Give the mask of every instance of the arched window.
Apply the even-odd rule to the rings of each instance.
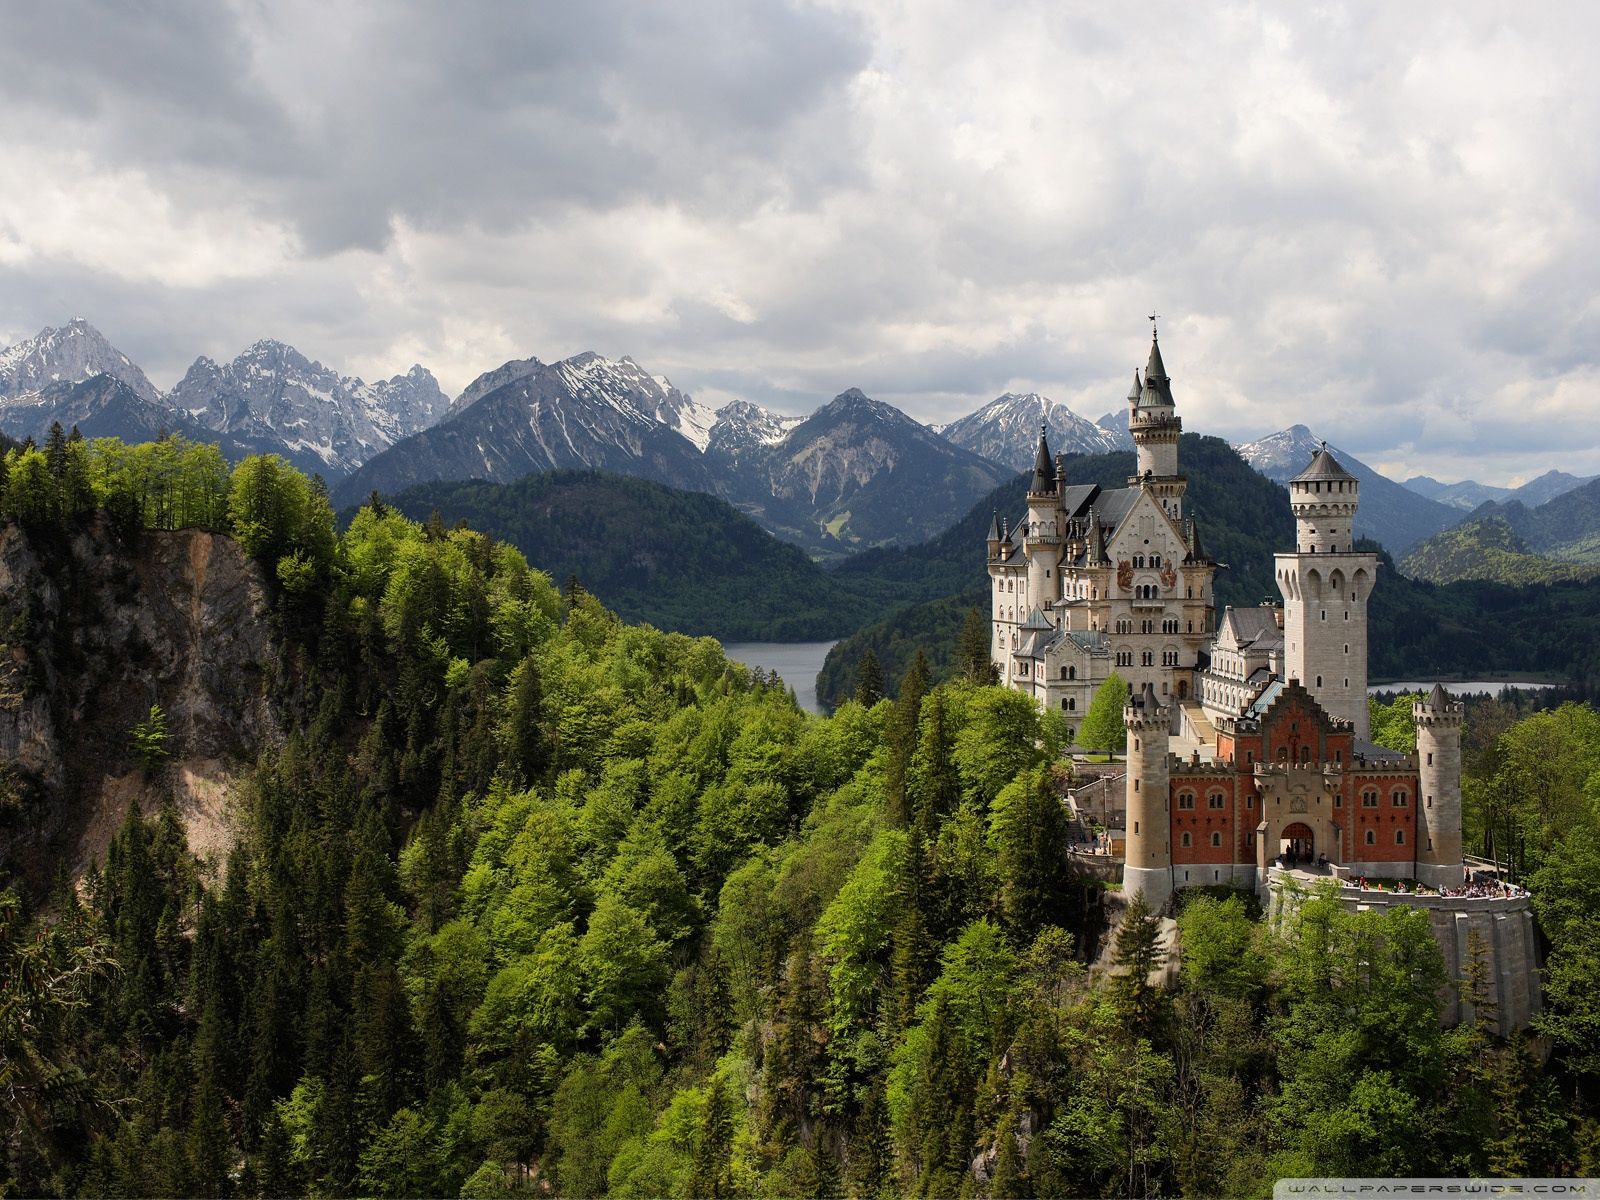
[[[1379,796],[1376,790],[1367,790],[1362,793],[1362,804],[1364,808],[1376,808],[1379,804]]]
[[[1398,828],[1395,832],[1395,845],[1405,845],[1405,832],[1404,828]]]
[[[1066,701],[1066,708],[1070,711],[1075,711],[1075,698],[1069,697]]]
[[[1181,834],[1181,846],[1187,848],[1192,845],[1192,836],[1190,832],[1186,831]]]
[[[1371,846],[1376,846],[1376,831],[1368,828],[1365,832],[1365,844]]]
[[[1221,810],[1225,808],[1226,803],[1224,794],[1219,791],[1213,791],[1208,796],[1208,808],[1215,810]]]
[[[1075,666],[1068,666],[1068,680],[1075,680],[1076,676]]]
[[[1193,810],[1195,806],[1195,796],[1193,792],[1188,791],[1184,791],[1179,793],[1178,802],[1178,810]]]
[[[1220,848],[1222,845],[1222,835],[1220,831],[1213,831],[1211,835],[1211,844],[1213,848]]]
[[[1399,808],[1408,806],[1408,794],[1403,790],[1396,789],[1392,795],[1392,806]]]

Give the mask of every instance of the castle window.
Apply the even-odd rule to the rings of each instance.
[[[1133,831],[1136,836],[1140,830],[1140,823],[1137,821],[1134,822]]]
[[[1071,698],[1069,697],[1066,702],[1066,708],[1070,711],[1075,711],[1075,698]]]
[[[1426,807],[1431,809],[1432,805],[1433,798],[1431,794],[1428,794],[1426,801]]]
[[[1222,810],[1225,806],[1225,798],[1223,794],[1219,792],[1213,792],[1208,795],[1208,807],[1213,810]]]
[[[1222,835],[1220,831],[1213,831],[1211,835],[1211,846],[1219,849],[1222,845]]]
[[[1392,794],[1392,807],[1406,807],[1408,802],[1408,797],[1406,792],[1397,790]]]
[[[1367,790],[1362,793],[1362,805],[1366,808],[1376,808],[1379,804],[1379,798],[1378,793],[1374,790]]]
[[[1316,686],[1320,689],[1323,685],[1323,681],[1322,676],[1318,675],[1316,678]]]
[[[1075,670],[1075,666],[1068,666],[1068,676],[1069,680],[1075,680],[1076,676]]]
[[[1376,831],[1368,828],[1365,832],[1365,844],[1371,846],[1376,846]]]
[[[1192,844],[1192,836],[1190,832],[1184,831],[1181,836],[1181,845],[1186,848],[1190,847]]]
[[[1178,801],[1178,810],[1193,810],[1195,806],[1195,797],[1193,793],[1185,791],[1179,794]]]
[[[1060,668],[1060,679],[1065,680],[1068,678],[1068,669],[1065,665]]]
[[[1405,845],[1405,831],[1403,827],[1395,830],[1395,845]]]
[[[1426,756],[1426,760],[1428,765],[1433,765],[1433,752],[1428,752]]]
[[[1061,709],[1065,711],[1069,710],[1070,705],[1068,699],[1062,699],[1061,704]]]

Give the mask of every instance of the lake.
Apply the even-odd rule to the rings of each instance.
[[[1491,681],[1441,681],[1446,692],[1455,695],[1490,693],[1497,696],[1508,687],[1531,690],[1549,688],[1556,684],[1513,680],[1495,680]],[[1368,687],[1369,694],[1384,692],[1430,692],[1433,686],[1433,681],[1425,682],[1400,682],[1373,684]]]
[[[816,677],[828,652],[838,641],[808,643],[724,643],[723,648],[727,657],[750,667],[760,667],[769,671],[775,670],[788,686],[792,687],[802,708],[815,713],[821,712],[816,693]]]

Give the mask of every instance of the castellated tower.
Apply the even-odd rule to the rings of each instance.
[[[1417,737],[1418,793],[1417,859],[1416,876],[1419,881],[1438,887],[1458,887],[1463,880],[1460,740],[1465,705],[1449,699],[1442,686],[1436,684],[1427,699],[1414,703],[1413,714]]]
[[[1161,705],[1149,681],[1138,697],[1131,697],[1124,713],[1126,728],[1126,834],[1123,885],[1124,895],[1142,894],[1151,910],[1161,910],[1173,891],[1169,773],[1168,760],[1169,709]]]
[[[1299,680],[1331,717],[1352,724],[1358,741],[1370,740],[1367,698],[1367,602],[1376,579],[1377,555],[1353,552],[1353,521],[1358,505],[1358,481],[1336,462],[1324,444],[1304,472],[1290,481],[1291,503],[1297,526],[1295,552],[1275,555],[1276,581],[1284,600],[1284,664],[1286,677]]]
[[[1157,338],[1154,334],[1142,385],[1136,372],[1129,398],[1129,428],[1136,447],[1136,476],[1129,481],[1132,486],[1147,478],[1149,487],[1175,522],[1182,519],[1182,500],[1186,482],[1177,470],[1181,419],[1177,417],[1169,378],[1166,373]]]

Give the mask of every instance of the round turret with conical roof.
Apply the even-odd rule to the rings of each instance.
[[[1301,553],[1338,553],[1351,551],[1353,541],[1353,522],[1359,501],[1359,481],[1338,463],[1323,442],[1307,467],[1289,482],[1291,505],[1297,523],[1297,547]]]

